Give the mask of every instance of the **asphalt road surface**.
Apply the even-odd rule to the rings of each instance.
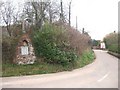
[[[47,74],[37,75],[24,76],[16,77],[6,77],[2,78],[2,87],[5,88],[118,88],[118,59],[115,57],[108,54],[107,53],[106,51],[98,50],[94,50],[96,55],[96,59],[93,63],[86,66],[82,68],[71,71],[67,71],[58,73]]]

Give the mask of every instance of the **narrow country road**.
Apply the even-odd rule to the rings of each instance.
[[[5,88],[118,88],[118,59],[115,57],[108,54],[107,53],[106,51],[98,50],[94,50],[96,55],[96,59],[93,63],[86,66],[82,68],[71,71],[65,72],[55,73],[51,74],[35,75],[28,76],[12,77],[8,77],[2,78],[2,87]]]

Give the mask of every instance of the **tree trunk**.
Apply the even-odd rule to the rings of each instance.
[[[10,29],[10,25],[5,26],[7,27],[7,30],[10,37],[12,36],[11,33]]]

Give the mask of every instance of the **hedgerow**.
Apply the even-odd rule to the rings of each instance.
[[[111,33],[109,34],[104,37],[104,41],[108,50],[116,53],[120,53],[120,48],[118,44],[118,33]]]
[[[61,28],[61,27],[48,24],[45,24],[42,29],[36,32],[33,33],[35,34],[31,36],[33,36],[32,39],[35,50],[36,56],[39,57],[43,57],[45,58],[44,61],[49,63],[58,64],[67,65],[71,63],[76,61],[78,59],[78,55],[76,53],[74,48],[70,47],[70,44],[68,40],[69,40],[67,34],[66,30]]]

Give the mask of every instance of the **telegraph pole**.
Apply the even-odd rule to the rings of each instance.
[[[72,0],[71,0],[69,4],[69,26],[71,26],[71,4]]]
[[[82,32],[83,35],[85,32],[83,27]]]
[[[76,17],[76,30],[78,30],[78,26],[77,19],[77,15]]]

